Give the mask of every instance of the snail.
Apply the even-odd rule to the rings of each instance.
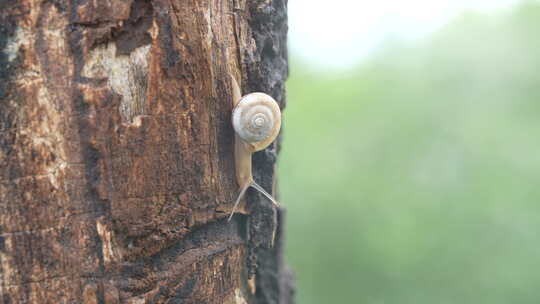
[[[281,112],[278,104],[272,97],[264,93],[257,92],[248,94],[242,97],[240,88],[235,78],[231,74],[233,94],[233,101],[232,122],[235,133],[235,146],[234,150],[235,158],[236,179],[240,187],[240,191],[229,217],[229,222],[241,200],[244,196],[248,188],[252,187],[268,198],[275,206],[279,206],[275,199],[254,181],[252,173],[252,153],[262,150],[269,146],[275,139],[279,133],[281,125]]]

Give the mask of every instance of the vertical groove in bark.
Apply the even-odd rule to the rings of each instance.
[[[261,0],[259,1],[250,1],[247,8],[250,15],[249,24],[256,47],[253,52],[244,52],[243,65],[247,70],[245,90],[266,92],[275,98],[283,109],[286,103],[285,94],[285,81],[288,75],[287,48],[287,0],[267,1]],[[284,211],[279,212],[276,217],[271,203],[262,196],[251,192],[249,199],[259,201],[257,208],[253,208],[250,218],[250,248],[257,266],[257,290],[256,297],[258,303],[292,303],[293,289],[290,270],[284,268],[283,253],[283,233]],[[263,151],[256,153],[254,157],[254,176],[257,182],[268,190],[275,190],[275,181],[274,170],[281,138],[278,139],[274,145]],[[276,232],[276,245],[272,248],[270,240]],[[276,223],[274,218],[276,218],[278,227],[275,227]]]
[[[266,91],[284,106],[284,82],[287,75],[286,46],[286,2],[282,0],[202,0],[128,0],[106,1],[65,0],[8,0],[0,2],[0,303],[279,303],[290,303],[290,284],[285,284],[282,266],[282,230],[278,229],[276,247],[269,248],[277,219],[269,203],[254,193],[249,193],[252,215],[238,216],[229,224],[226,219],[238,190],[234,177],[229,72],[242,74],[244,92]],[[272,189],[277,146],[255,155],[255,178],[268,190]],[[249,272],[255,270],[256,295],[249,285]]]

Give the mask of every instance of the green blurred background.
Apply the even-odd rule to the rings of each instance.
[[[279,167],[281,200],[287,208],[287,257],[297,276],[297,300],[299,304],[336,303],[410,304],[433,303],[540,303],[540,5],[533,3],[523,3],[510,9],[487,14],[473,13],[464,14],[429,36],[413,42],[390,41],[356,66],[346,69],[333,69],[309,65],[292,52],[288,86],[288,102],[284,116],[284,138]]]

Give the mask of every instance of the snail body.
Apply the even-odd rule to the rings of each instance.
[[[276,207],[278,204],[273,197],[254,181],[252,173],[252,153],[262,150],[269,146],[275,139],[279,133],[281,125],[281,114],[279,106],[275,100],[270,96],[264,93],[257,92],[248,94],[242,97],[240,88],[235,79],[231,74],[233,90],[233,103],[232,122],[235,133],[235,160],[236,178],[240,187],[240,191],[229,218],[230,220],[242,198],[249,187],[252,187],[260,192],[269,199]]]

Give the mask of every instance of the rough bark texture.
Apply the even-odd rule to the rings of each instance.
[[[287,75],[286,42],[286,0],[1,0],[0,5],[0,303],[292,303],[291,279],[282,259],[283,211],[275,212],[270,203],[257,193],[249,192],[247,198],[250,216],[236,215],[230,223],[226,220],[238,191],[234,176],[233,131],[230,124],[231,96],[230,71],[242,80],[243,92],[263,91],[271,95],[284,107],[284,82]],[[269,191],[275,186],[274,169],[278,147],[274,145],[254,156],[254,178]]]

